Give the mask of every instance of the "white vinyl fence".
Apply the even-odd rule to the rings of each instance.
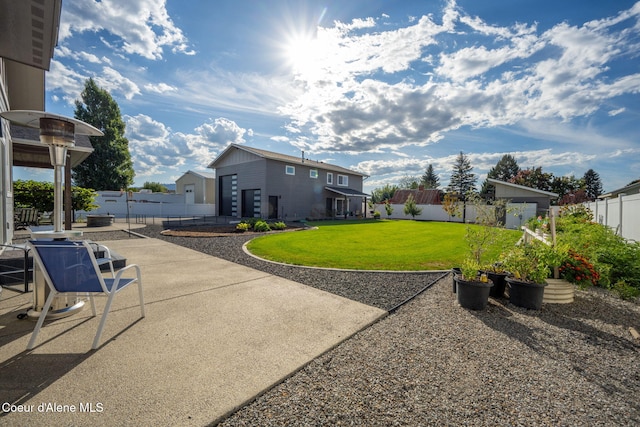
[[[505,227],[511,229],[520,229],[520,226],[524,225],[528,219],[536,215],[537,204],[533,203],[528,204],[522,203],[509,203],[507,206],[507,212],[505,223]],[[461,222],[463,221],[462,215],[451,217],[446,213],[441,205],[418,205],[417,207],[422,210],[421,214],[415,216],[415,220]],[[393,211],[390,216],[386,215],[385,204],[375,204],[374,210],[380,212],[381,218],[398,219],[413,219],[413,217],[404,213],[404,204],[392,204]],[[471,205],[466,205],[465,221],[471,223],[476,221],[476,216],[475,207]],[[459,203],[459,207],[458,211],[462,212],[463,203]]]
[[[138,216],[151,217],[184,217],[215,216],[215,204],[186,204],[184,194],[146,193],[133,193],[128,201],[126,192],[99,192],[95,202],[100,207],[92,211],[76,211],[76,218],[84,217],[88,214],[104,214],[115,215],[116,218],[134,218]]]
[[[616,231],[616,233],[629,240],[640,241],[640,194],[634,194],[630,195],[621,195],[616,198],[584,203],[593,212],[594,220],[601,224],[606,225]]]

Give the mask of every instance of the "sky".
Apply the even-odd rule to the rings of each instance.
[[[589,168],[599,173],[605,191],[615,190],[640,177],[640,2],[588,0],[347,0],[262,0],[63,0],[58,44],[46,81],[46,111],[71,116],[88,77],[110,93],[120,107],[136,174],[135,186],[148,182],[172,183],[189,170],[202,172],[231,142],[252,147],[328,162],[367,174],[364,191],[422,174],[430,163],[445,188],[456,157],[462,151],[468,157],[480,184],[504,154],[513,154],[521,168],[538,167],[557,176],[573,175],[580,179]],[[24,169],[14,175],[34,178],[50,172]]]

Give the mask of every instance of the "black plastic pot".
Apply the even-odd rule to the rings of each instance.
[[[491,281],[487,282],[471,281],[462,280],[461,276],[457,276],[457,296],[459,304],[464,308],[475,310],[482,310],[486,308],[488,301],[490,290],[493,285]]]
[[[487,276],[494,284],[490,291],[490,296],[496,298],[505,298],[504,292],[506,287],[506,283],[505,279],[506,279],[509,273],[499,273],[486,271]]]
[[[517,306],[529,309],[537,310],[541,310],[544,294],[544,289],[547,283],[536,283],[524,282],[507,276],[506,281],[509,286],[509,301],[513,304]]]
[[[457,286],[457,281],[456,276],[460,274],[461,274],[461,269],[457,267],[453,267],[455,268],[452,268],[452,278],[453,292],[455,295]]]

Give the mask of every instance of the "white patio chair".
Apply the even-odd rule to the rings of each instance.
[[[62,240],[47,241],[33,240],[27,244],[32,250],[34,261],[38,264],[46,282],[50,289],[49,295],[44,305],[27,347],[27,351],[33,349],[38,335],[55,296],[66,293],[83,293],[89,296],[93,315],[96,316],[94,296],[104,296],[108,297],[92,346],[92,350],[97,348],[115,295],[131,284],[138,283],[138,288],[141,317],[145,316],[142,282],[140,268],[135,264],[131,264],[118,271],[114,278],[103,277],[89,242]],[[133,269],[137,275],[133,278],[124,278],[122,274]]]

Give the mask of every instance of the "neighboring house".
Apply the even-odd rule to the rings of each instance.
[[[392,204],[405,204],[411,194],[417,205],[441,205],[440,194],[440,190],[436,189],[425,189],[421,186],[417,189],[399,189],[395,191],[393,196],[388,202]]]
[[[215,204],[215,173],[209,172],[198,172],[189,170],[176,180],[176,193],[185,195],[185,203],[190,204]]]
[[[219,216],[277,218],[285,220],[292,220],[329,218],[337,216],[365,214],[366,198],[370,196],[362,192],[365,174],[322,162],[305,159],[304,155],[296,157],[236,144],[232,144],[219,155],[208,167],[215,169],[217,185],[216,198],[216,211]]]
[[[640,193],[640,181],[631,184],[626,186],[601,195],[600,194],[599,199],[609,199],[619,197],[619,195],[627,195],[636,194]]]
[[[45,81],[44,72],[49,69],[58,34],[61,5],[61,0],[52,0],[44,2],[10,1],[0,0],[0,28],[4,29],[0,36],[0,112],[12,110],[44,110]],[[10,242],[13,237],[13,214],[12,167],[14,163],[14,157],[36,167],[50,167],[48,152],[43,163],[41,154],[44,145],[33,144],[30,137],[22,141],[12,139],[13,128],[7,120],[2,119],[0,125],[0,191],[2,195],[0,202],[0,238],[4,244]]]
[[[512,203],[536,204],[536,215],[546,215],[551,205],[551,200],[558,198],[559,195],[555,193],[506,182],[490,178],[486,180],[495,187],[495,199],[507,199]]]

